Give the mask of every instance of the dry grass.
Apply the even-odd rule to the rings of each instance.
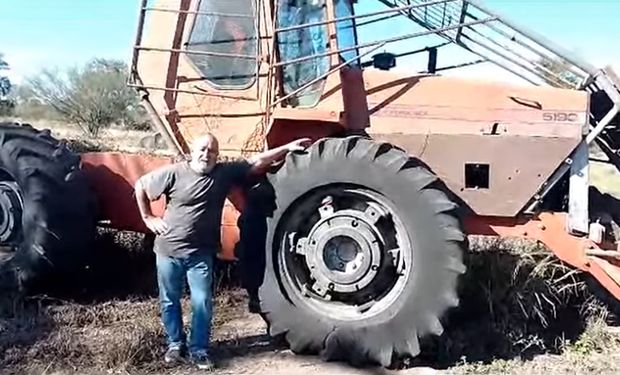
[[[152,251],[146,248],[143,235],[111,230],[100,230],[96,247],[93,251],[93,263],[88,270],[75,274],[73,278],[39,291],[47,293],[27,296],[0,296],[0,368],[12,373],[59,369],[105,371],[157,372],[163,369],[161,361],[165,344],[159,313]],[[216,297],[216,314],[214,318],[214,328],[238,316],[246,306],[245,295],[227,280],[232,272],[229,268],[218,265],[216,279],[220,292]],[[187,298],[183,301],[186,324],[189,318],[189,303]]]
[[[620,372],[620,359],[616,354],[620,349],[620,333],[609,325],[615,323],[616,317],[602,302],[593,296],[590,284],[586,282],[586,276],[563,264],[542,247],[525,241],[477,238],[473,240],[468,274],[463,282],[462,307],[452,315],[454,323],[443,338],[438,340],[439,346],[436,352],[443,358],[450,374],[566,374],[585,373],[616,374]]]
[[[102,130],[96,139],[86,136],[78,127],[58,120],[36,119],[27,119],[12,117],[10,118],[0,118],[0,120],[7,121],[13,121],[29,123],[36,128],[41,129],[49,129],[54,137],[65,140],[76,152],[107,151],[113,151],[133,153],[146,153],[153,154],[170,155],[170,152],[160,147],[155,147],[145,139],[154,135],[154,131],[143,131],[127,129],[118,126],[114,126]]]
[[[97,371],[159,372],[166,368],[161,361],[165,347],[164,336],[160,321],[158,301],[154,298],[139,300],[115,300],[101,303],[85,304],[41,298],[30,298],[22,301],[0,316],[0,368],[17,372],[43,368]],[[216,315],[214,321],[215,329],[228,319],[235,319],[244,306],[244,298],[240,292],[227,291],[216,298]],[[189,305],[187,299],[183,301],[186,325],[189,320]]]
[[[584,276],[557,260],[549,251],[531,242],[495,239],[472,238],[472,250],[468,257],[468,271],[461,283],[461,306],[447,316],[446,332],[441,338],[427,340],[423,354],[413,364],[424,364],[456,374],[493,374],[585,373],[620,374],[620,334],[608,326],[616,318],[603,304],[593,297]],[[49,372],[58,369],[81,373],[111,372],[160,373],[165,371],[160,361],[164,345],[156,298],[152,254],[144,249],[143,236],[103,230],[100,234],[99,246],[94,250],[92,267],[75,282],[79,287],[63,291],[57,299],[48,297],[12,298],[5,296],[0,303],[0,369],[14,373]],[[140,139],[148,133],[110,129],[97,141],[83,139],[75,129],[59,124],[51,127],[56,136],[68,139],[81,150],[115,150],[132,152],[138,150]],[[228,289],[218,295],[214,327],[235,319],[245,307],[242,292]],[[593,164],[592,182],[603,191],[618,196],[617,172],[606,165]],[[219,272],[220,284],[230,280],[230,272]]]
[[[559,353],[552,355],[542,355],[529,360],[518,359],[506,360],[496,360],[489,363],[470,363],[464,362],[450,371],[451,374],[501,375],[508,374],[584,374],[588,373],[614,375],[620,373],[620,334],[615,328],[610,328],[605,320],[598,317],[590,317],[587,322],[585,329],[576,340],[563,342]]]
[[[81,367],[124,368],[154,361],[158,358],[158,350],[161,346],[161,330],[156,320],[157,308],[155,301],[116,301],[88,306],[65,302],[61,305],[44,300],[26,300],[22,306],[15,310],[13,316],[7,319],[8,330],[3,332],[2,348],[5,353],[0,363],[4,367],[34,366],[48,364],[55,366],[72,368]],[[25,319],[28,325],[23,325]]]
[[[609,318],[610,314],[601,303],[592,298],[583,275],[557,260],[549,251],[531,242],[481,238],[474,237],[468,259],[468,270],[461,283],[461,305],[448,316],[448,327],[443,337],[429,341],[427,352],[416,362],[448,369],[463,363],[474,363],[485,365],[500,361],[527,360],[544,353],[560,354],[567,343],[578,339],[592,317]]]
[[[469,271],[462,282],[461,306],[450,314],[446,332],[441,338],[428,340],[422,355],[409,365],[422,365],[445,369],[448,373],[463,374],[537,373],[553,369],[592,368],[600,365],[603,372],[614,366],[612,352],[620,347],[618,336],[607,331],[612,315],[598,302],[592,298],[582,276],[556,260],[544,249],[532,243],[472,238],[472,250],[468,260]],[[101,248],[107,248],[107,257],[126,256],[113,264],[124,270],[104,273],[98,271],[86,281],[77,297],[31,297],[24,299],[5,299],[0,306],[0,368],[27,373],[57,370],[81,373],[115,372],[128,373],[162,373],[165,369],[160,360],[164,350],[164,341],[154,289],[152,265],[148,263],[149,252],[142,248],[143,239],[139,236],[113,231],[101,231],[100,236]],[[214,325],[215,330],[234,321],[245,312],[245,294],[222,284],[218,295]],[[217,337],[226,341],[224,351],[234,351],[236,356],[251,356],[249,349],[239,343],[239,337]],[[135,273],[127,272],[140,263],[143,268]],[[186,314],[190,310],[184,300]],[[565,372],[552,370],[556,374]]]
[[[590,180],[591,185],[595,186],[603,193],[608,193],[620,199],[620,174],[614,165],[605,162],[609,160],[607,156],[602,152],[598,146],[593,145],[590,152],[591,158],[596,159],[591,161]]]

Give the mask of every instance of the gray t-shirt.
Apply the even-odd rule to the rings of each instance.
[[[224,162],[218,163],[210,173],[202,175],[191,169],[187,160],[148,173],[140,179],[148,197],[155,200],[164,195],[166,199],[166,207],[163,219],[169,227],[169,231],[165,234],[156,236],[154,247],[155,252],[162,255],[177,257],[184,257],[195,252],[210,252],[214,255],[220,246],[221,217],[225,200],[234,184],[242,184],[250,171],[250,164],[245,161]]]

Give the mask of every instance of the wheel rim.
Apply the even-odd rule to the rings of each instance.
[[[22,229],[23,198],[22,197],[21,192],[16,182],[8,180],[0,181],[0,246],[7,247],[12,247],[20,237]]]
[[[280,222],[275,243],[281,244],[278,259],[279,276],[286,278],[289,291],[295,294],[314,309],[335,319],[348,320],[361,320],[377,315],[393,304],[401,294],[410,275],[408,271],[412,266],[411,242],[393,204],[384,196],[376,192],[356,186],[333,185],[316,189],[297,199],[289,208]]]

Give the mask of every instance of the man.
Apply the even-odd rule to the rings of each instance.
[[[310,143],[310,139],[301,139],[241,161],[227,162],[218,162],[219,149],[217,139],[210,133],[192,143],[190,160],[173,164],[151,172],[140,178],[135,185],[137,203],[144,223],[156,236],[154,245],[162,318],[167,337],[168,348],[164,358],[165,362],[170,364],[180,362],[188,349],[191,360],[201,369],[213,369],[213,363],[209,357],[209,346],[212,312],[212,283],[214,258],[220,247],[220,230],[221,216],[225,199],[233,185],[242,184],[249,176],[263,173],[273,162],[280,160],[289,152],[303,149]],[[185,276],[189,284],[192,315],[189,346],[187,348],[183,326],[180,300],[183,293]],[[166,208],[163,218],[154,216],[148,202],[159,199],[162,195],[166,197]]]

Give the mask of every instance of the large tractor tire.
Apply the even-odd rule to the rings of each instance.
[[[62,143],[52,137],[47,130],[39,131],[30,126],[11,123],[0,123],[0,247],[2,251],[0,259],[1,287],[8,288],[28,289],[43,280],[44,275],[61,275],[75,270],[85,259],[96,233],[95,198],[89,187],[88,183],[80,173],[80,157]]]
[[[408,157],[406,153],[390,145],[359,137],[349,137],[341,139],[325,139],[316,143],[303,153],[290,154],[281,169],[268,179],[275,200],[274,211],[267,217],[266,266],[263,282],[259,290],[262,310],[272,336],[284,337],[295,353],[320,354],[323,359],[345,361],[353,365],[379,364],[387,368],[400,359],[416,356],[420,351],[419,338],[431,334],[440,335],[444,331],[440,320],[448,309],[458,305],[457,286],[459,275],[465,272],[463,261],[466,239],[455,211],[458,207],[444,192],[437,177],[419,162]]]

